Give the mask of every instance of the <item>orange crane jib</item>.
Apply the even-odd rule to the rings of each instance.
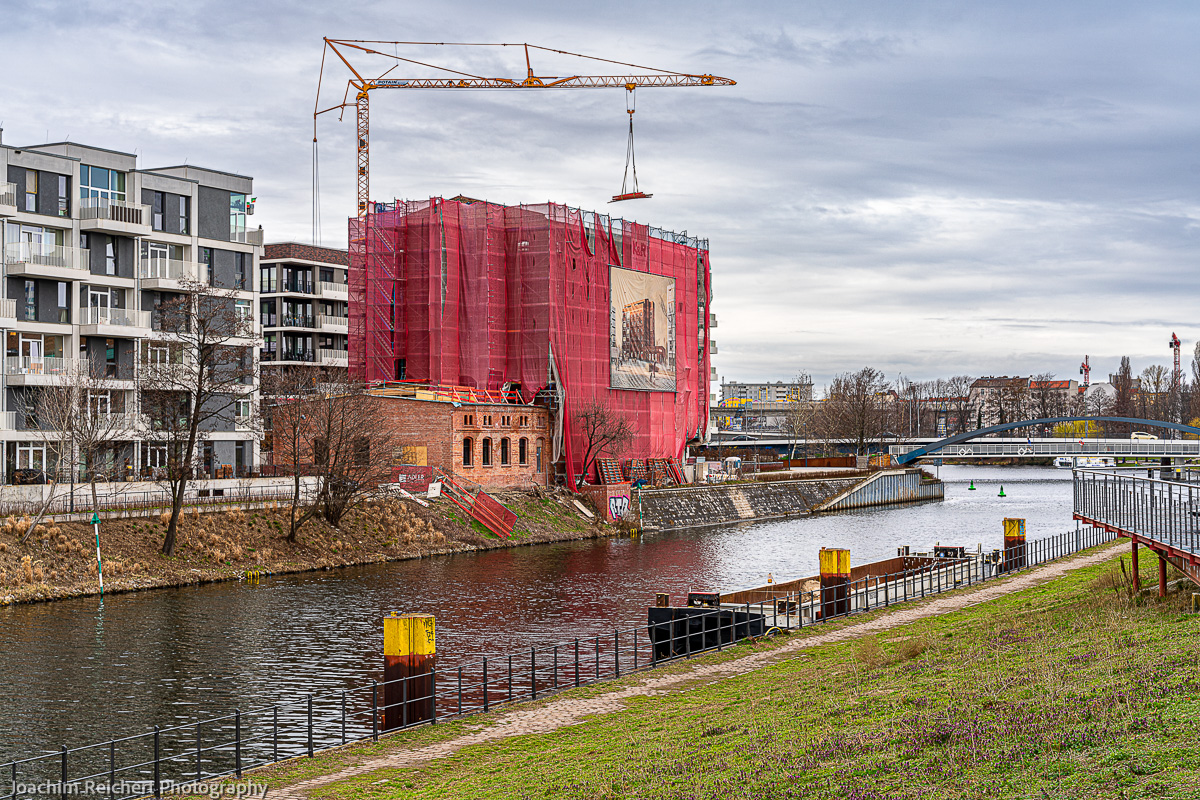
[[[314,114],[314,144],[316,140],[316,118],[325,113],[354,106],[357,118],[357,216],[366,216],[369,206],[369,92],[376,89],[561,89],[622,88],[630,92],[639,87],[733,86],[734,80],[710,74],[683,73],[642,66],[524,43],[442,43],[329,39],[324,40],[326,50],[334,53],[353,75],[347,82],[346,92],[341,102],[322,109],[320,105],[320,83],[323,78],[325,57],[323,53]],[[400,55],[400,48],[413,46],[502,47],[523,47],[528,74],[522,79],[486,77],[439,66]],[[531,50],[584,59],[637,70],[648,70],[643,74],[536,76],[528,56]],[[343,50],[351,50],[396,62],[381,74],[368,78],[350,62]],[[416,65],[448,74],[444,77],[406,78],[388,77],[401,63]],[[613,199],[623,199],[646,195],[636,192]],[[391,54],[379,47],[392,48]]]

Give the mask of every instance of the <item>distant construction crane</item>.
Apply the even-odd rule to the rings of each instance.
[[[363,220],[369,211],[369,157],[370,153],[369,108],[369,92],[378,89],[553,89],[625,88],[629,96],[626,110],[630,121],[626,168],[627,178],[630,165],[634,164],[634,191],[626,192],[624,183],[622,193],[613,197],[613,201],[650,197],[637,190],[635,163],[633,159],[633,92],[640,87],[733,86],[736,81],[710,74],[683,73],[647,67],[528,44],[492,43],[444,43],[331,39],[326,36],[314,113],[314,168],[316,163],[316,119],[323,114],[355,107],[357,120],[357,216]],[[527,72],[525,78],[485,77],[400,56],[398,48],[416,46],[493,47],[524,47]],[[648,70],[651,74],[541,76],[534,74],[529,55],[530,49],[596,61],[639,70]],[[351,72],[342,102],[323,109],[320,105],[320,83],[323,78],[325,54],[333,52]],[[396,62],[377,76],[369,77],[364,69],[356,68],[346,55],[351,51]],[[401,63],[428,68],[447,74],[443,77],[406,78],[388,77]],[[314,221],[320,212],[314,211]]]
[[[1086,354],[1083,363],[1081,363],[1079,373],[1084,376],[1080,392],[1086,390],[1090,385],[1090,367],[1089,358]]]
[[[1172,387],[1173,389],[1179,385],[1181,380],[1181,363],[1180,358],[1181,352],[1181,341],[1173,331],[1169,343],[1169,347],[1173,350],[1174,364],[1174,370],[1172,376]]]

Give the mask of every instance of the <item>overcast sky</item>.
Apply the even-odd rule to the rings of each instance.
[[[3,0],[0,4],[0,48],[8,67],[0,98],[5,144],[24,145],[64,139],[138,153],[143,168],[185,162],[252,175],[267,240],[312,240],[312,113],[323,37],[532,43],[684,72],[708,72],[736,79],[735,88],[640,89],[636,117],[640,184],[654,199],[607,206],[620,187],[627,135],[624,91],[534,92],[375,92],[372,96],[372,194],[375,199],[470,195],[507,203],[554,200],[710,239],[720,375],[729,380],[787,379],[804,370],[822,385],[834,374],[872,364],[892,378],[1051,372],[1074,378],[1085,353],[1101,380],[1127,354],[1136,368],[1168,362],[1171,331],[1184,340],[1185,363],[1197,338],[1200,152],[1200,4],[1193,2],[804,2],[438,2],[143,2]],[[321,241],[344,247],[347,214],[353,209],[353,122],[325,116],[320,123]],[[524,77],[521,50],[442,50],[418,56],[483,75]],[[610,70],[538,57],[534,71],[558,75]],[[329,69],[328,98],[344,89],[346,71]]]

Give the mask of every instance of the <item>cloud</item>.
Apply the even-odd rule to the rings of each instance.
[[[986,6],[946,2],[714,3],[616,2],[597,9],[539,2],[498,5],[471,0],[416,8],[381,2],[126,2],[9,0],[0,32],[0,49],[15,69],[0,89],[6,143],[24,144],[64,138],[137,153],[144,167],[185,161],[255,176],[260,221],[271,239],[312,239],[312,114],[323,37],[530,42],[622,60],[734,77],[737,87],[638,91],[638,175],[653,201],[609,206],[625,168],[625,92],[375,92],[372,97],[372,189],[376,198],[466,194],[507,202],[559,201],[709,238],[711,247],[720,374],[736,380],[782,379],[807,370],[818,382],[867,364],[915,379],[958,373],[1073,373],[1086,352],[1097,365],[1130,354],[1137,368],[1170,358],[1164,344],[1171,330],[1194,342],[1200,209],[1194,190],[1200,170],[1194,36],[1200,10],[1184,1],[1137,4],[1003,2]],[[353,123],[325,116],[319,126],[322,241],[345,244],[345,217],[353,207]],[[418,55],[475,74],[524,75],[523,50],[426,48]],[[542,73],[608,68],[538,52],[533,65]],[[341,96],[348,72],[329,60],[323,101]]]

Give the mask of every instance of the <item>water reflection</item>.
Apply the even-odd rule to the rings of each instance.
[[[999,547],[1002,516],[1025,516],[1032,538],[1071,529],[1070,472],[1043,468],[944,467],[940,475],[947,483],[946,502],[789,520],[675,532],[641,539],[585,541],[263,579],[261,585],[221,584],[11,608],[0,609],[0,676],[7,693],[0,715],[0,760],[207,716],[250,705],[363,682],[381,674],[381,616],[393,610],[431,611],[437,615],[439,660],[443,665],[637,624],[656,590],[679,596],[691,588],[727,589],[764,582],[768,571],[781,578],[815,573],[820,546],[849,546],[854,564],[889,557],[903,543],[926,549],[935,542]],[[1002,482],[1008,498],[996,497]]]

